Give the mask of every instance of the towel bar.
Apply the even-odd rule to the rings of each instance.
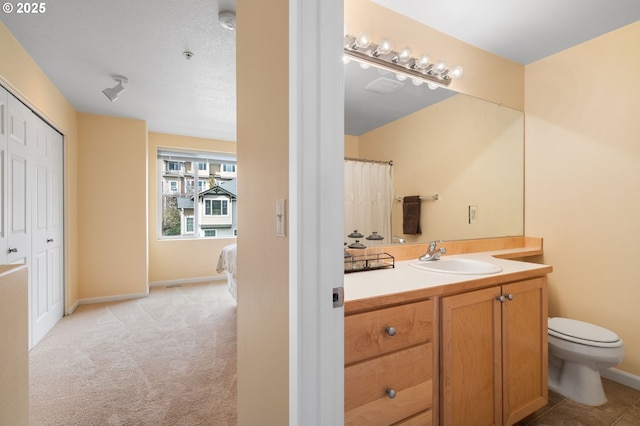
[[[418,196],[420,197],[420,201],[427,201],[434,200],[434,201],[439,199],[439,194],[433,194],[435,195],[423,196]],[[396,197],[394,201],[401,202],[403,201],[403,197]]]

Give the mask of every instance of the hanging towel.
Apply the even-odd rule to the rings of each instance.
[[[407,196],[403,198],[403,233],[412,235],[421,234],[420,223],[420,211],[421,201],[419,196]]]

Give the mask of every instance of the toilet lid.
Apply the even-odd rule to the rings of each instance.
[[[567,318],[559,318],[557,317],[548,319],[548,330],[549,334],[561,339],[591,346],[604,347],[616,347],[622,344],[620,337],[615,333],[605,328],[585,322]]]

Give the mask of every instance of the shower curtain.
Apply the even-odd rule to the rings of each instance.
[[[346,236],[356,230],[366,237],[375,231],[385,239],[381,241],[369,241],[364,238],[360,241],[369,247],[377,245],[390,244],[392,240],[391,229],[391,216],[393,197],[393,177],[391,164],[367,161],[345,160],[344,165],[344,240],[348,245],[356,241]]]

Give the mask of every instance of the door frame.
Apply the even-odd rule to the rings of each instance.
[[[342,288],[344,275],[342,246],[343,210],[344,113],[342,48],[344,17],[344,0],[289,0],[289,122],[289,191],[290,201],[289,282],[289,425],[338,425],[344,423],[344,308],[333,308],[333,288]]]

